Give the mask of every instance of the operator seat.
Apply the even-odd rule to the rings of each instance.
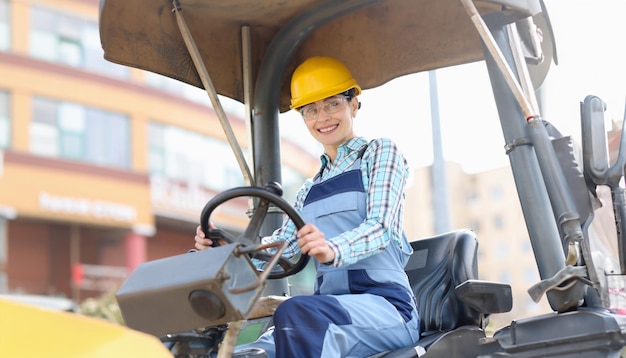
[[[445,357],[457,357],[474,356],[493,350],[486,344],[479,344],[481,338],[486,337],[483,330],[488,315],[492,313],[508,312],[512,306],[511,287],[506,284],[478,280],[477,256],[478,240],[474,232],[468,229],[462,229],[411,242],[414,251],[409,260],[405,269],[415,296],[420,317],[420,340],[413,346],[374,355],[369,358],[403,358],[418,357],[426,352]]]

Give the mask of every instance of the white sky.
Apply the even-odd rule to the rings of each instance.
[[[623,119],[626,96],[626,20],[626,0],[545,0],[554,31],[559,65],[552,65],[544,86],[546,93],[544,118],[552,123],[565,135],[572,135],[577,141],[580,137],[579,103],[589,94],[597,95],[607,103],[606,119]],[[442,128],[445,160],[461,163],[467,172],[478,172],[509,164],[503,148],[504,142],[490,86],[485,64],[481,62],[439,70],[437,74],[440,119]],[[430,165],[432,157],[428,72],[396,79],[378,88],[365,91],[360,97],[363,106],[355,121],[357,134],[370,138],[385,136],[394,139],[404,152],[411,166],[415,168]],[[281,132],[303,143],[314,152],[321,152],[320,148],[311,138],[298,114],[291,111],[281,116]]]

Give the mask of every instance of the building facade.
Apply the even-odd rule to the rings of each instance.
[[[218,192],[244,184],[239,167],[205,91],[159,75],[110,63],[104,60],[98,30],[98,0],[51,0],[29,1],[0,0],[0,292],[19,292],[65,296],[80,300],[113,289],[138,263],[185,252],[193,246],[193,237],[202,208]],[[292,198],[297,187],[317,169],[319,158],[283,139],[283,186],[287,200]],[[247,225],[247,199],[229,201],[213,214],[212,220],[222,228],[236,232]],[[227,101],[224,105],[235,134],[245,151],[247,144],[243,106]]]

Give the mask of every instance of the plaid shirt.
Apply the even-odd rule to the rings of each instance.
[[[352,264],[384,250],[391,241],[402,246],[404,201],[406,180],[409,174],[406,160],[393,141],[387,139],[377,139],[370,142],[363,156],[361,166],[363,184],[367,191],[367,207],[366,218],[358,227],[334,237],[325,237],[335,254],[335,258],[331,265],[337,267]],[[360,150],[368,141],[361,137],[355,137],[338,147],[337,156],[333,164],[325,153],[321,158],[322,165],[320,171],[322,181],[326,180],[351,169],[357,158]],[[270,236],[263,238],[264,243],[286,240],[288,244],[283,255],[289,258],[300,252],[297,242],[296,229],[292,221],[286,218],[281,227]],[[300,213],[306,197],[313,184],[313,180],[307,180],[298,192],[294,207]],[[318,228],[323,232],[324,228]]]

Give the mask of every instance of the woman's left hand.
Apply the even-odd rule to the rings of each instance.
[[[326,241],[323,233],[313,224],[306,224],[297,232],[298,244],[303,254],[307,254],[316,258],[321,263],[327,263],[332,262],[335,258],[335,254]]]

